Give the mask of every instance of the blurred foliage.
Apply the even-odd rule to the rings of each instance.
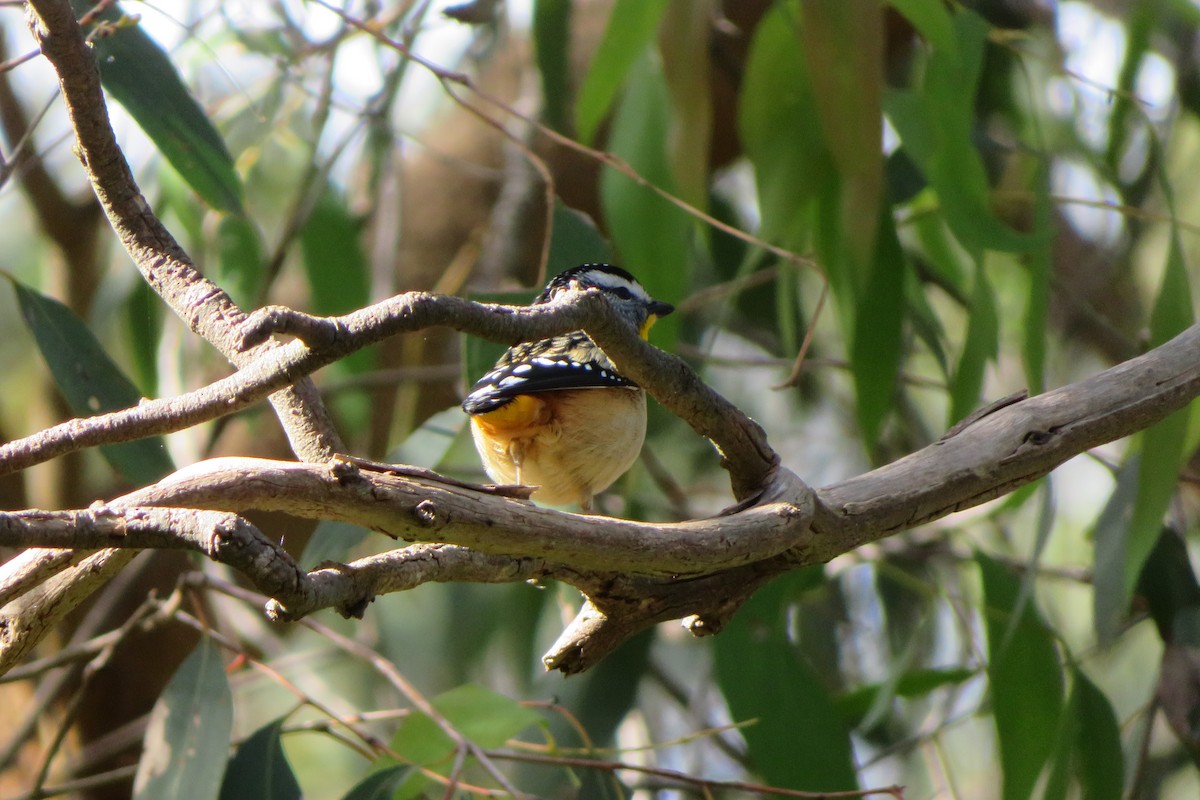
[[[462,4],[451,21],[432,3],[350,4],[344,18],[319,1],[231,4],[203,1],[109,9],[96,47],[119,136],[148,200],[203,270],[246,307],[268,302],[336,314],[409,288],[485,297],[528,297],[538,264],[500,252],[539,253],[547,235],[551,274],[579,262],[612,257],[681,311],[656,327],[652,341],[689,359],[714,386],[763,424],[786,464],[813,485],[833,483],[926,445],[979,405],[1019,389],[1065,385],[1168,339],[1195,318],[1200,154],[1200,10],[1185,0],[1128,3],[905,0],[589,0]],[[538,797],[680,797],[668,772],[815,792],[905,785],[904,798],[1196,797],[1199,787],[1195,548],[1197,415],[1188,409],[1148,431],[1081,457],[1009,497],[780,579],[755,596],[719,637],[696,641],[669,625],[636,638],[590,673],[564,682],[537,662],[579,600],[559,586],[433,586],[377,599],[361,623],[319,618],[370,646],[408,682],[316,630],[272,627],[236,592],[191,594],[204,620],[173,610],[165,623],[210,631],[172,678],[151,672],[136,637],[121,642],[113,669],[137,687],[114,704],[83,679],[77,703],[113,707],[106,730],[81,730],[38,780],[53,786],[111,767],[137,773],[140,796],[305,797],[439,797],[450,772],[461,778],[456,797],[497,782],[477,752],[458,749],[405,688],[429,697],[431,713],[469,735],[520,789]],[[100,220],[65,224],[86,193],[58,105],[49,66],[37,58],[0,73],[5,165],[0,178],[0,358],[0,436],[27,435],[52,422],[206,384],[228,368],[155,303]],[[431,331],[373,349],[316,376],[353,450],[482,478],[454,400],[495,353]],[[286,454],[269,413],[259,410],[164,439],[127,445],[30,472],[0,496],[8,506],[81,507],[211,454]],[[681,422],[653,407],[646,456],[600,503],[605,512],[660,521],[713,514],[730,500],[715,454]],[[277,518],[264,523],[310,566],[389,547],[358,528]],[[32,680],[6,685],[0,787],[23,797],[31,785]],[[525,111],[580,146],[558,146],[466,88],[453,90],[493,124],[483,124],[396,43]],[[33,47],[16,8],[0,10],[9,53]],[[543,160],[557,193],[550,210],[530,158]],[[84,617],[75,641],[125,624]],[[96,605],[146,590],[119,581]],[[120,747],[103,738],[116,729],[143,731]],[[71,724],[66,700],[41,722]],[[712,784],[709,796],[744,797],[749,791]],[[802,369],[787,379],[803,342],[811,341]]]

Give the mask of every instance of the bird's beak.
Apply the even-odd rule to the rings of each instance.
[[[651,328],[657,321],[661,317],[668,315],[675,310],[671,304],[659,301],[651,301],[647,318],[640,330],[640,334],[643,339],[648,339],[648,335]]]

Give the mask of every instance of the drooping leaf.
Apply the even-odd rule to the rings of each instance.
[[[1179,472],[1190,453],[1184,450],[1188,435],[1190,409],[1186,407],[1139,434],[1141,449],[1138,473],[1138,494],[1134,505],[1126,549],[1126,562],[1122,599],[1127,602],[1131,598],[1144,562],[1155,544],[1171,499],[1175,493]],[[1157,347],[1188,327],[1193,321],[1190,286],[1185,259],[1177,230],[1172,230],[1166,268],[1150,320],[1151,345]]]
[[[837,210],[848,258],[854,264],[855,286],[861,288],[872,265],[883,186],[883,157],[880,151],[883,126],[881,99],[884,77],[884,49],[883,10],[877,0],[844,0],[835,4],[820,0],[802,0],[801,38],[817,113],[814,122],[820,127],[839,179]]]
[[[879,230],[875,236],[876,245],[868,281],[858,302],[851,361],[856,393],[856,410],[863,441],[869,450],[873,450],[883,421],[895,406],[895,393],[903,349],[902,330],[906,306],[904,286],[906,282],[907,260],[896,233],[890,204],[885,201],[877,213]]]
[[[600,124],[608,114],[633,65],[647,51],[667,6],[667,0],[617,0],[610,15],[610,20],[577,97],[575,112],[575,122],[579,140],[586,144],[592,143]]]
[[[756,27],[747,60],[740,94],[738,130],[746,154],[754,167],[761,219],[760,236],[793,248],[803,247],[811,222],[807,210],[820,189],[834,179],[835,170],[819,128],[812,121],[818,114],[795,22],[797,10],[789,3],[775,3]]]
[[[897,9],[918,31],[928,42],[940,51],[947,53],[949,57],[957,57],[957,41],[952,18],[945,4],[937,0],[889,0],[890,5]]]
[[[1078,668],[1073,673],[1073,686],[1070,704],[1078,720],[1078,735],[1074,743],[1075,771],[1085,800],[1118,800],[1123,796],[1124,782],[1124,757],[1122,752],[1119,723],[1111,703],[1101,690]]]
[[[265,253],[261,235],[255,223],[246,217],[227,215],[219,222],[217,230],[217,243],[219,271],[218,276],[220,285],[228,291],[236,303],[245,309],[256,306],[265,275]]]
[[[601,177],[601,199],[613,241],[625,268],[634,274],[652,296],[669,302],[684,296],[689,284],[689,245],[692,222],[686,213],[652,191],[615,170],[606,170]],[[671,126],[670,103],[662,73],[656,61],[646,56],[635,64],[613,121],[609,149],[630,164],[641,176],[655,185],[670,192],[675,189],[668,165],[667,143]],[[653,337],[656,346],[672,350],[679,326],[678,316],[667,317],[655,326]]]
[[[845,720],[837,709],[819,674],[801,659],[787,637],[786,614],[797,588],[812,580],[811,569],[782,577],[755,593],[714,641],[716,677],[735,721],[754,723],[741,728],[752,766],[771,786],[816,792],[858,789],[853,753]]]
[[[280,718],[265,725],[256,731],[237,748],[226,769],[220,792],[220,800],[299,800],[302,796],[301,790],[281,745],[281,729],[285,718]]]
[[[1045,243],[1032,249],[1028,257],[1029,285],[1028,299],[1023,327],[1023,350],[1025,374],[1030,394],[1040,393],[1044,388],[1045,353],[1048,312],[1051,289],[1052,259],[1050,236],[1039,236]],[[1048,166],[1042,164],[1034,181],[1035,200],[1034,207],[1035,229],[1039,232],[1048,231],[1052,223],[1051,191]]]
[[[647,630],[625,642],[617,651],[597,665],[578,701],[578,716],[598,745],[604,746],[613,741],[620,723],[635,704],[642,677],[650,666],[650,650],[655,637],[654,630]]]
[[[197,646],[176,672],[151,711],[134,785],[134,800],[156,800],[169,797],[181,800],[215,800],[220,791],[231,739],[233,712],[232,697],[218,647],[207,637],[202,637]]]
[[[146,282],[139,280],[131,288],[124,310],[126,334],[130,351],[135,384],[144,387],[146,396],[156,396],[158,383],[157,353],[166,308],[160,298]]]
[[[710,46],[712,19],[715,12],[712,0],[675,0],[669,3],[662,21],[659,39],[664,75],[669,96],[673,128],[668,154],[673,182],[679,196],[694,206],[704,208],[708,196],[710,148],[713,127],[712,66],[710,59]]]
[[[1137,593],[1144,598],[1163,642],[1174,642],[1200,649],[1200,585],[1193,570],[1184,538],[1169,527],[1164,527],[1144,565],[1137,586]]]
[[[99,20],[108,27],[107,33],[91,38],[104,89],[126,109],[167,160],[210,207],[236,214],[243,214],[243,189],[224,141],[185,85],[170,58],[136,23],[115,4],[99,14]],[[94,4],[87,0],[72,0],[72,6],[78,15],[88,12]]]
[[[559,200],[556,204],[553,217],[553,228],[548,259],[549,272],[553,274],[583,263],[611,263],[614,259],[613,249],[587,214],[568,207]]]
[[[64,304],[14,280],[13,284],[24,321],[72,412],[79,416],[89,416],[136,406],[142,395],[109,355],[87,325]],[[175,469],[162,437],[153,437],[119,444],[102,446],[101,453],[114,469],[130,482],[139,485],[151,484]]]
[[[886,93],[883,104],[888,118],[899,135],[904,148],[938,195],[940,212],[963,246],[975,256],[985,249],[1022,252],[1040,244],[1038,237],[1015,231],[997,217],[991,208],[989,183],[983,161],[974,143],[974,106],[989,27],[986,21],[972,10],[960,10],[952,17],[958,46],[952,51],[935,47],[930,57],[924,86],[917,90],[893,90]]]
[[[971,310],[966,338],[953,380],[951,391],[951,423],[959,421],[976,408],[979,402],[987,365],[996,358],[999,346],[999,322],[994,293],[981,261],[977,266],[975,284],[971,299]]]
[[[1120,632],[1128,608],[1128,600],[1124,588],[1128,560],[1127,545],[1133,506],[1136,499],[1140,459],[1135,452],[1118,471],[1115,486],[1092,531],[1092,537],[1095,543],[1093,608],[1095,629],[1098,641],[1102,644],[1110,644]]]
[[[1020,603],[1020,581],[1004,567],[983,553],[977,551],[976,558],[983,580],[987,639],[989,651],[988,673],[1003,776],[1002,797],[1006,800],[1023,800],[1029,798],[1046,763],[1055,749],[1063,704],[1063,677],[1053,638],[1032,602]]]
[[[533,5],[532,30],[536,59],[542,86],[542,118],[547,125],[561,132],[567,132],[567,126],[570,119],[570,48],[571,3],[567,0],[536,0]]]
[[[369,299],[369,270],[367,260],[360,243],[361,223],[348,209],[343,198],[331,187],[326,187],[315,204],[300,233],[300,241],[305,271],[311,291],[311,302],[314,312],[324,315],[343,314],[366,305]]]

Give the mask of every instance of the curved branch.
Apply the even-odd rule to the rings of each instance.
[[[1200,325],[1194,325],[1159,347],[1088,378],[1000,408],[923,449],[883,467],[817,491],[817,513],[813,523],[816,549],[807,553],[808,560],[823,561],[861,545],[1001,496],[1042,476],[1069,459],[1089,449],[1140,432],[1183,408],[1200,395]]]
[[[1153,351],[1080,382],[991,411],[926,448],[889,465],[817,491],[814,517],[807,488],[786,470],[777,468],[758,503],[719,518],[666,525],[560,513],[451,482],[393,474],[342,462],[322,466],[243,459],[220,459],[196,465],[110,504],[192,506],[226,510],[273,509],[304,516],[342,519],[412,539],[453,544],[423,544],[346,565],[325,566],[305,576],[303,591],[281,591],[269,611],[278,619],[293,619],[328,605],[348,614],[358,613],[374,594],[441,580],[492,582],[554,577],[583,589],[589,601],[544,659],[548,667],[572,673],[589,668],[629,635],[661,621],[683,617],[697,636],[717,632],[750,595],[773,577],[800,566],[821,563],[864,544],[985,501],[1030,482],[1087,449],[1143,429],[1176,412],[1200,394],[1200,326],[1194,327]]]
[[[29,437],[0,445],[0,474],[15,471],[74,450],[178,430],[245,408],[277,390],[361,348],[396,334],[443,326],[502,343],[544,338],[583,328],[590,332],[621,368],[670,410],[716,444],[740,501],[751,497],[766,486],[778,462],[760,426],[703,382],[686,363],[645,343],[595,291],[566,293],[561,302],[529,307],[475,303],[461,298],[418,292],[405,293],[339,317],[316,317],[282,307],[267,307],[252,314],[239,329],[242,346],[255,348],[256,358],[233,375],[178,398],[149,400],[131,409],[65,422]],[[266,352],[258,346],[274,333],[291,334],[301,338]]]
[[[535,506],[528,502],[479,492],[456,485],[361,469],[349,462],[334,461],[333,467],[245,458],[218,458],[192,466],[123,499],[122,504],[164,505],[232,511],[273,510],[307,518],[344,520],[404,540],[460,545],[483,553],[511,558],[535,558],[585,571],[673,577],[704,574],[742,564],[756,562],[804,543],[813,506],[808,488],[795,479],[785,485],[782,479],[769,500],[731,515],[679,523],[651,523],[567,513]]]

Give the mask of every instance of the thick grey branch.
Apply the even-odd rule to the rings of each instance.
[[[805,561],[823,561],[861,545],[1001,496],[1044,475],[1067,460],[1087,450],[1147,428],[1186,406],[1200,394],[1200,328],[1198,324],[1157,348],[1086,379],[1001,408],[948,437],[889,465],[817,491],[818,504],[811,549],[805,553]]]
[[[796,479],[781,496],[732,515],[679,523],[652,524],[612,518],[564,513],[501,496],[487,495],[458,486],[365,470],[341,461],[328,466],[229,457],[200,463],[127,497],[127,502],[239,511],[274,510],[316,519],[341,519],[406,540],[454,544],[496,556],[542,559],[583,571],[619,572],[666,576],[698,574],[758,561],[804,542],[812,509],[808,490]]]

